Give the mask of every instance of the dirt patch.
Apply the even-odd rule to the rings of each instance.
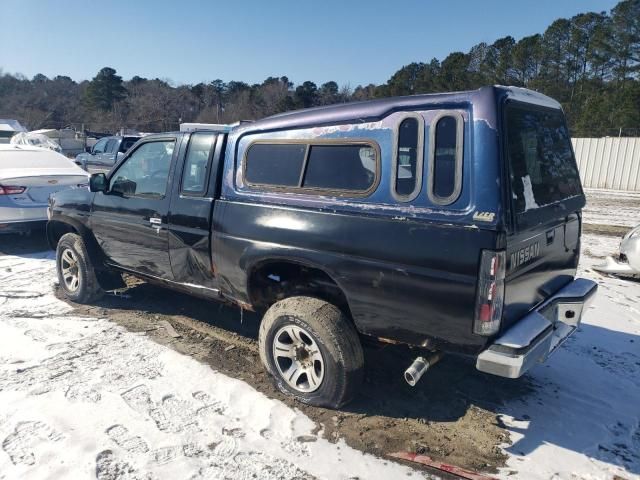
[[[74,305],[76,313],[110,319],[132,331],[142,331],[156,341],[195,358],[228,375],[245,381],[261,392],[298,408],[319,424],[325,437],[332,441],[343,439],[352,447],[380,456],[399,451],[409,451],[428,455],[438,460],[478,471],[493,472],[505,463],[506,457],[498,446],[509,442],[508,432],[503,428],[496,412],[503,402],[526,395],[532,390],[527,380],[511,381],[476,372],[472,361],[447,356],[413,389],[402,380],[403,372],[415,356],[408,348],[365,342],[366,378],[361,392],[352,403],[337,411],[303,405],[281,394],[274,386],[262,367],[257,350],[258,315],[227,306],[162,289],[127,277],[129,288],[116,295],[108,295],[95,306]],[[165,321],[169,322],[173,328],[166,328]]]
[[[611,225],[605,224],[583,223],[583,232],[589,234],[617,237],[621,238],[629,232],[630,228],[625,226]]]

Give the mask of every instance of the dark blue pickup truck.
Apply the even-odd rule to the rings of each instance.
[[[48,238],[57,251],[59,283],[67,297],[76,302],[91,302],[104,290],[122,286],[121,271],[168,287],[264,312],[258,340],[262,361],[280,389],[308,404],[337,407],[353,398],[363,374],[362,336],[413,346],[418,357],[404,374],[411,385],[445,353],[474,356],[478,370],[514,379],[545,358],[578,327],[584,308],[597,289],[594,282],[574,278],[580,251],[581,213],[585,200],[563,113],[557,101],[526,89],[487,86],[476,91],[403,97],[290,112],[233,127],[212,125],[144,137],[106,174],[93,174],[89,189],[60,192],[50,200]]]

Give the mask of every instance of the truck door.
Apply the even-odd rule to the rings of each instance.
[[[210,249],[211,217],[213,206],[217,192],[219,159],[224,136],[208,131],[197,131],[185,138],[180,151],[172,194],[169,216],[169,245],[170,259],[175,281],[193,284],[214,289],[218,286],[212,267]]]
[[[107,145],[108,139],[106,138],[102,138],[92,147],[91,153],[88,157],[87,162],[87,170],[95,168],[101,169],[102,156],[104,153]]]
[[[146,275],[170,280],[173,278],[169,259],[167,226],[170,189],[168,180],[172,176],[177,138],[173,136],[151,138],[139,144],[136,148],[115,171],[109,174],[109,190],[105,193],[99,192],[95,195],[90,220],[90,224],[98,242],[110,263]]]

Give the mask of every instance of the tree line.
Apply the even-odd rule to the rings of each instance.
[[[231,123],[240,120],[254,119],[294,109],[392,96],[473,89],[492,84],[523,86],[549,95],[563,104],[573,136],[640,135],[640,0],[623,0],[609,12],[590,12],[556,20],[543,32],[516,40],[508,35],[490,44],[481,42],[466,52],[453,52],[441,61],[435,58],[427,62],[416,62],[402,67],[383,84],[358,85],[354,88],[331,81],[318,85],[310,80],[296,85],[285,76],[268,78],[259,84],[220,80],[192,85],[175,85],[167,79],[149,79],[137,76],[125,81],[110,67],[102,68],[92,80],[77,82],[66,76],[47,77],[39,73],[30,79],[18,74],[0,73],[0,118],[15,118],[31,129],[72,127],[111,132],[124,127],[149,132],[177,129],[179,122]]]

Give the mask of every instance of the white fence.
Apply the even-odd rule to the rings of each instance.
[[[573,138],[572,141],[582,181],[584,187],[632,191],[640,191],[640,138],[622,137],[606,137],[604,138]]]

